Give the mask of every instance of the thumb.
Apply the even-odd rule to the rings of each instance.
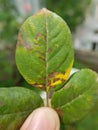
[[[39,108],[33,111],[24,123],[20,130],[58,130],[60,129],[60,125],[59,118],[56,112],[57,111],[55,111],[51,108],[45,107],[41,107],[43,108]]]

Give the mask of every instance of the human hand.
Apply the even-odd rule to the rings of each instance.
[[[30,115],[26,120],[20,130],[58,130],[60,129],[60,125],[59,118],[56,112],[51,108],[46,107],[42,107],[40,108],[39,108],[33,111]]]

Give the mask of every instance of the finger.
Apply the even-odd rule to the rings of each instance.
[[[45,107],[41,107],[43,108],[39,108],[32,112],[25,122],[24,123],[20,130],[59,130],[60,128],[60,124],[58,114],[55,112],[57,111],[55,111],[51,108]]]

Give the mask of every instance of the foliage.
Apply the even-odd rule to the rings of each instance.
[[[95,107],[94,108],[91,112],[92,113],[90,113],[82,120],[76,124],[76,126],[77,130],[89,130],[87,129],[92,130],[94,130],[92,129],[97,130],[98,128],[98,105],[97,107],[98,102],[97,102]]]
[[[5,130],[19,130],[20,127],[23,122],[32,111],[33,110],[37,108],[38,107],[42,106],[43,102],[39,95],[38,95],[34,92],[29,90],[29,89],[18,87],[12,87],[8,89],[6,88],[0,88],[0,129]]]
[[[90,4],[91,0],[67,0],[69,1],[65,0],[61,0],[63,1],[57,0],[47,0],[46,3],[46,7],[50,10],[57,13],[59,15],[67,22],[72,32],[73,31],[74,31],[77,25],[78,26],[82,21],[83,23],[83,21],[85,17],[85,13],[89,4]]]
[[[68,125],[69,124],[75,123],[77,121],[85,117],[95,104],[95,103],[98,99],[95,97],[97,97],[98,83],[97,79],[98,77],[96,73],[88,69],[85,69],[81,70],[72,76],[70,79],[63,88],[53,94],[52,99],[52,105],[58,112],[61,118],[63,123]]]
[[[19,29],[19,24],[18,19],[19,15],[18,11],[15,6],[13,2],[14,1],[8,0],[0,0],[0,84],[1,88],[3,86],[8,86],[15,85],[19,82],[21,78],[19,77],[21,77],[18,72],[15,64],[14,53],[15,55],[15,46],[17,38],[17,33]]]
[[[19,14],[15,6],[12,2],[11,0],[7,1],[9,0],[0,0],[0,28],[1,26],[0,33],[0,40],[5,40],[8,42],[6,43],[11,43],[15,41],[17,38],[18,26],[19,22],[18,22],[17,18],[19,15]]]
[[[16,52],[16,63],[20,72],[28,83],[34,86],[42,88],[42,89],[47,91],[47,90],[55,87],[56,86],[57,88],[64,83],[67,79],[71,70],[73,62],[73,49],[71,36],[70,31],[67,26],[65,22],[58,16],[55,14],[50,12],[45,9],[42,10],[42,11],[32,17],[32,16],[27,19],[22,26],[19,33],[18,38],[18,42]],[[53,29],[54,25],[56,27]],[[57,23],[57,25],[54,24]],[[47,25],[45,26],[42,25]],[[63,28],[62,30],[60,29]],[[31,68],[29,69],[26,68]]]
[[[18,37],[18,41],[16,51],[16,60],[17,66],[20,72],[26,81],[31,85],[40,88],[45,91],[47,96],[46,98],[47,106],[50,107],[50,106],[56,110],[60,118],[61,124],[61,130],[70,130],[74,128],[79,128],[81,126],[82,122],[79,124],[78,122],[88,115],[95,107],[96,103],[98,100],[97,94],[98,90],[98,74],[90,69],[83,69],[79,71],[73,75],[68,79],[72,67],[73,61],[73,49],[71,35],[70,31],[66,23],[59,16],[52,12],[46,9],[43,9],[36,14],[30,17],[25,21],[20,30]],[[32,110],[36,109],[37,107],[44,106],[43,102],[40,96],[33,91],[32,90],[24,89],[20,87],[16,87],[8,89],[1,88],[0,95],[1,96],[0,101],[0,115],[1,121],[0,127],[6,130],[13,130],[18,130],[22,124],[24,120]],[[14,112],[19,112],[16,117],[12,120]],[[51,103],[50,105],[49,98],[51,98]],[[12,109],[11,104],[14,104]],[[12,117],[11,115],[7,113],[12,113]],[[17,124],[19,120],[18,129]],[[21,111],[23,112],[21,116]],[[27,110],[27,113],[24,112]]]
[[[16,67],[14,59],[15,59],[14,56],[14,49],[12,46],[8,48],[3,49],[5,50],[0,50],[0,87],[4,87],[2,86],[8,87],[12,85],[17,85],[18,83],[19,82],[20,82],[21,77],[18,72]]]

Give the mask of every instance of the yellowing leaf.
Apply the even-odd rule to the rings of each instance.
[[[23,24],[20,29],[20,31],[18,37],[18,41],[16,51],[16,63],[19,70],[22,75],[27,82],[33,86],[38,87],[47,91],[47,89],[56,88],[56,89],[62,87],[68,78],[69,75],[72,67],[74,57],[73,50],[72,39],[70,31],[65,21],[60,17],[56,14],[46,9],[42,9],[36,14],[28,18]]]

